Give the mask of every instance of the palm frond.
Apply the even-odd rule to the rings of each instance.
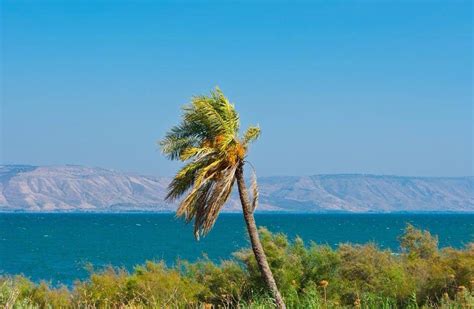
[[[200,147],[194,147],[190,146],[190,147],[183,149],[180,153],[179,159],[182,161],[186,161],[194,157],[197,157],[197,159],[200,159],[204,156],[212,153],[215,152],[215,149],[206,146]]]
[[[253,172],[252,175],[250,190],[252,193],[252,212],[254,212],[258,205],[259,193],[259,189],[257,181],[257,176],[254,168],[252,167]]]
[[[194,187],[196,188],[200,187],[203,182],[203,181],[211,179],[219,173],[220,173],[219,166],[221,163],[222,165],[222,160],[215,160],[210,163],[210,164],[205,167],[204,167],[196,174],[195,179]]]
[[[207,199],[211,191],[213,184],[212,182],[207,182],[196,191],[192,194],[188,195],[181,203],[177,211],[176,216],[179,217],[184,216],[187,223],[189,223],[192,219],[197,217],[196,214],[200,212],[200,208],[205,207]]]
[[[223,135],[229,132],[227,125],[222,116],[213,104],[213,100],[208,97],[204,96],[197,96],[192,99],[192,104],[188,112],[185,114],[184,119],[189,122],[195,122],[200,124],[206,128],[206,135],[209,137],[214,138],[219,135]]]
[[[221,176],[215,181],[214,181],[209,193],[205,204],[198,205],[198,209],[196,213],[194,228],[194,233],[197,239],[201,236],[206,235],[211,230],[215,223],[221,209],[230,196],[235,179],[235,174],[237,167],[237,165],[230,167],[223,171]]]
[[[240,124],[239,116],[235,109],[234,105],[230,103],[218,86],[211,94],[214,99],[213,102],[215,107],[219,112],[226,123],[226,127],[228,128],[228,132],[234,134],[238,132]]]
[[[166,155],[170,160],[175,160],[179,159],[182,153],[189,148],[194,146],[197,141],[195,138],[189,137],[179,137],[175,135],[170,135],[165,136],[165,137],[160,143],[162,153]]]
[[[200,168],[203,163],[201,162],[193,162],[186,165],[180,170],[178,172],[168,186],[168,192],[165,199],[169,201],[173,201],[181,196],[186,192],[193,186],[194,182],[195,175]]]
[[[251,142],[255,141],[259,137],[261,132],[259,127],[257,126],[252,126],[248,128],[244,134],[242,139],[242,143],[245,145],[249,144]]]

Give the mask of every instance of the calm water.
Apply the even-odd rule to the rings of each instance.
[[[215,227],[207,237],[198,242],[192,237],[192,228],[169,214],[0,214],[0,274],[16,274],[21,273],[35,280],[45,279],[53,282],[70,284],[74,279],[87,277],[87,271],[83,268],[89,262],[98,268],[107,265],[124,266],[130,268],[147,260],[158,260],[163,259],[171,265],[178,258],[195,260],[205,254],[214,260],[229,258],[233,252],[248,245],[243,219],[240,215],[222,214]],[[341,242],[364,243],[372,240],[382,247],[398,250],[397,239],[407,222],[438,235],[441,246],[461,247],[474,239],[474,215],[405,215],[399,214],[381,215],[317,214],[312,215],[260,214],[257,218],[257,224],[268,227],[272,231],[286,233],[292,238],[299,234],[306,242],[314,241],[335,246]]]

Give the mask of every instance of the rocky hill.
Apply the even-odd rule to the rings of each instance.
[[[260,193],[259,211],[310,212],[437,212],[441,211],[456,212],[474,212],[474,177],[443,178],[409,177],[365,175],[318,175],[303,177],[259,177]],[[0,211],[70,212],[83,211],[115,212],[120,211],[156,211],[161,212],[174,211],[177,206],[163,201],[169,179],[128,174],[110,170],[78,166],[41,166],[5,165],[0,167]],[[235,194],[226,206],[225,211],[239,211],[240,205]]]

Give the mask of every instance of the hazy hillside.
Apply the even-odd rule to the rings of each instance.
[[[474,177],[444,178],[429,178],[362,175],[318,175],[307,177],[263,177],[259,179],[261,201],[259,211],[323,212],[330,211],[369,212],[424,211],[451,211],[474,212]],[[62,166],[40,167],[12,165],[0,167],[0,211],[130,211],[148,210],[159,211],[173,211],[176,206],[163,201],[168,179],[127,174],[110,170],[77,166]],[[238,211],[240,207],[235,195],[226,207],[226,211]]]

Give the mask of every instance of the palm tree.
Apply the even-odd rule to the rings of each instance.
[[[244,217],[254,254],[263,278],[273,296],[278,308],[286,308],[283,300],[275,282],[260,240],[253,213],[258,201],[258,190],[255,177],[253,177],[251,189],[253,195],[250,199],[244,179],[244,166],[249,144],[260,136],[260,127],[250,126],[243,135],[239,138],[239,116],[234,107],[224,95],[220,89],[216,88],[209,96],[194,96],[190,105],[183,106],[183,115],[181,123],[171,129],[160,143],[162,151],[169,159],[182,161],[187,164],[179,171],[171,182],[168,189],[167,200],[174,200],[184,196],[177,210],[177,216],[183,216],[188,223],[194,219],[194,234],[197,239],[210,231],[215,223],[220,211],[232,192],[233,186],[236,180]]]

